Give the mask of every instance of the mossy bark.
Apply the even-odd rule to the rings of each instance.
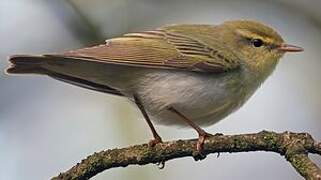
[[[143,165],[151,163],[155,163],[164,162],[168,160],[189,156],[194,157],[195,160],[200,160],[206,157],[206,155],[211,153],[234,152],[265,151],[275,152],[285,156],[285,157],[300,174],[305,178],[311,180],[321,180],[321,169],[308,158],[308,153],[312,153],[321,154],[321,147],[320,143],[316,143],[310,135],[306,133],[293,133],[289,132],[279,133],[264,131],[254,134],[232,135],[217,135],[207,138],[204,145],[204,151],[201,156],[196,150],[195,152],[197,139],[186,140],[182,140],[160,143],[151,148],[148,144],[137,145],[125,148],[102,151],[89,156],[67,171],[51,179],[58,180],[88,179],[105,170],[118,167],[125,167],[129,165]]]

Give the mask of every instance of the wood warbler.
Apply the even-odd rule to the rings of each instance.
[[[298,52],[304,50],[299,47],[286,44],[279,34],[271,28],[259,22],[244,20],[236,20],[217,25],[200,25],[190,24],[166,26],[155,30],[132,33],[108,40],[102,45],[80,49],[59,54],[49,54],[38,56],[31,56],[19,55],[10,57],[11,66],[6,70],[10,74],[36,74],[47,75],[55,79],[89,89],[126,97],[137,104],[152,131],[154,138],[149,144],[153,145],[162,141],[153,126],[152,121],[165,125],[189,126],[195,129],[199,136],[197,144],[197,151],[202,151],[205,138],[210,135],[200,127],[216,123],[242,106],[255,91],[272,72],[285,52]]]

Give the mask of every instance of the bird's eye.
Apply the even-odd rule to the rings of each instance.
[[[254,46],[257,47],[261,47],[263,45],[263,41],[260,39],[254,39],[251,41]]]

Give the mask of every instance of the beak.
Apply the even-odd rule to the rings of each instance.
[[[283,43],[284,44],[281,44],[278,48],[278,50],[285,52],[300,52],[304,50],[303,48],[296,46]]]

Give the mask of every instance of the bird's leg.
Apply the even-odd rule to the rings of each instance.
[[[143,105],[139,99],[135,94],[134,96],[134,100],[136,104],[140,110],[144,117],[144,118],[148,124],[148,125],[150,128],[152,132],[154,139],[149,142],[149,145],[152,147],[159,143],[163,142],[162,141],[161,137],[159,136],[150,119]]]
[[[169,110],[170,111],[176,114],[181,117],[181,119],[189,125],[194,129],[196,130],[199,136],[197,143],[197,151],[202,154],[204,142],[206,138],[213,135],[208,133],[200,127],[191,120],[188,118],[183,114],[178,111],[173,107],[170,107]]]

